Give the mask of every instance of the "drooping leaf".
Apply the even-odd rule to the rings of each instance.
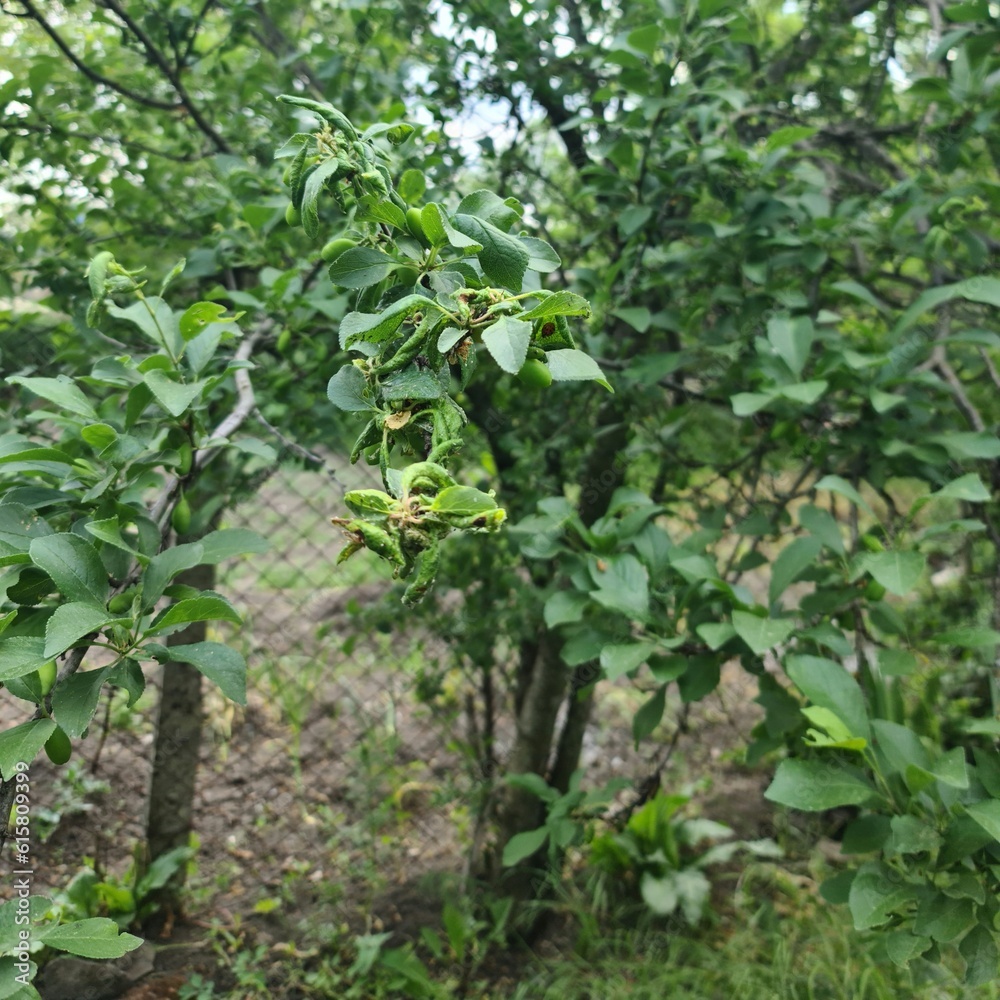
[[[747,612],[734,611],[732,615],[732,624],[737,633],[756,655],[760,655],[786,640],[795,629],[795,624],[792,620],[763,618]]]
[[[20,763],[29,764],[36,757],[56,727],[56,723],[49,719],[39,719],[22,723],[0,732],[0,776],[6,781],[14,777]]]
[[[209,641],[183,645],[169,646],[170,657],[177,662],[188,663],[196,667],[201,673],[218,686],[228,699],[240,705],[246,705],[246,664],[242,655],[236,650],[221,643]]]
[[[866,802],[875,795],[875,790],[861,771],[815,760],[789,759],[780,762],[772,783],[765,792],[765,799],[802,811],[822,811],[840,806],[858,805]]]
[[[44,654],[48,658],[52,658],[64,652],[85,636],[99,631],[115,620],[115,616],[110,614],[105,607],[85,602],[70,602],[56,608],[46,625]]]
[[[80,536],[72,533],[58,533],[36,538],[31,542],[29,553],[33,562],[50,576],[55,584],[68,600],[102,604],[106,601],[109,593],[108,574],[95,548]]]
[[[502,316],[483,333],[482,341],[500,368],[509,373],[516,374],[524,363],[531,338],[532,328],[530,323],[508,316]]]
[[[54,689],[52,697],[53,713],[58,724],[71,739],[79,738],[89,725],[98,705],[102,688],[112,667],[104,667],[96,670],[80,671],[67,678]]]
[[[96,959],[117,959],[141,946],[143,942],[141,938],[120,931],[118,924],[113,919],[101,917],[81,920],[66,924],[59,924],[44,931],[38,938],[48,947],[85,958]]]

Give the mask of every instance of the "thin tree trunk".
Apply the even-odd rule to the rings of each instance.
[[[157,717],[154,758],[148,801],[146,828],[147,859],[152,861],[175,848],[188,845],[193,825],[195,783],[198,767],[203,714],[201,673],[188,663],[167,662],[162,669],[162,688]],[[154,895],[157,910],[143,923],[145,933],[156,936],[181,909],[180,896],[185,880],[186,866],[181,866],[167,884]],[[178,575],[175,582],[203,590],[212,589],[215,579],[214,566],[201,564]],[[206,641],[206,622],[193,622],[184,629],[168,637],[167,646],[173,646]]]

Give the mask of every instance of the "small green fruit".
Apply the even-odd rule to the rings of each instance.
[[[193,449],[189,441],[185,441],[178,447],[179,459],[177,465],[177,471],[180,476],[185,476],[191,471],[193,460]]]
[[[539,360],[528,358],[517,373],[517,378],[527,386],[538,389],[544,389],[551,385],[553,380],[551,372],[545,363]]]
[[[860,537],[860,541],[863,547],[868,551],[874,553],[884,552],[885,548],[882,542],[874,536],[869,534],[865,534]]]
[[[57,668],[54,660],[48,662],[38,669],[38,674],[41,692],[43,696],[47,696],[51,690],[55,682],[57,674]]]
[[[279,335],[276,342],[276,348],[279,353],[284,354],[291,342],[291,330],[286,326]]]
[[[125,615],[130,612],[137,588],[131,587],[125,591],[111,598],[108,604],[108,609],[112,614],[121,615]]]
[[[72,745],[70,739],[62,729],[57,726],[46,742],[44,747],[47,755],[52,763],[58,766],[68,762],[72,754]]]
[[[353,248],[357,245],[354,240],[347,238],[340,238],[331,240],[324,245],[321,251],[321,256],[324,261],[330,263],[334,261],[349,249]]]
[[[866,586],[864,592],[864,597],[868,600],[876,602],[882,600],[886,593],[886,588],[876,581],[872,580]]]
[[[178,535],[182,535],[186,534],[190,527],[191,521],[191,510],[190,505],[185,495],[181,494],[171,514],[171,524],[174,530]]]
[[[430,244],[425,232],[422,221],[421,210],[415,207],[410,207],[406,213],[406,217],[407,227],[412,235],[425,246],[429,246]]]
[[[301,225],[301,212],[292,204],[290,202],[285,211],[285,220],[288,225],[294,227]]]
[[[409,288],[413,287],[417,282],[420,276],[419,271],[411,267],[398,267],[395,272],[395,279],[401,284]]]

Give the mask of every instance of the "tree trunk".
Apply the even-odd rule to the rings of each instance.
[[[564,792],[578,764],[585,731],[593,703],[593,686],[599,672],[595,663],[581,665],[573,673],[571,686],[569,669],[561,659],[559,645],[552,635],[542,630],[518,707],[515,741],[505,768],[507,774],[533,773],[548,777],[549,783]],[[605,513],[611,496],[624,479],[625,465],[618,454],[627,442],[628,430],[622,420],[618,403],[612,399],[601,408],[593,447],[581,477],[580,516],[589,525]],[[498,866],[506,843],[516,834],[538,828],[544,820],[543,802],[525,790],[507,787],[499,805]],[[540,858],[535,856],[504,872],[501,881],[505,890],[519,900],[546,895],[547,877],[539,876]],[[570,691],[565,721],[559,737],[555,763],[550,774],[548,766],[556,736],[556,723],[568,686]]]
[[[154,758],[148,801],[146,828],[147,857],[150,862],[173,849],[188,845],[193,823],[195,781],[199,760],[200,740],[203,718],[201,673],[190,664],[167,662],[162,669],[162,688],[157,717]],[[181,909],[180,896],[185,879],[186,866],[181,866],[167,884],[152,896],[157,908],[143,923],[143,931],[152,936],[157,935]],[[201,564],[177,575],[176,582],[202,590],[212,589],[215,578],[214,566]],[[206,622],[193,622],[184,629],[168,637],[167,646],[173,646],[206,641]]]

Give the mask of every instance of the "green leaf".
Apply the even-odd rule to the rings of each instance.
[[[818,128],[805,126],[786,126],[772,133],[766,141],[765,148],[768,153],[779,149],[793,145],[798,142],[811,137],[818,132]]]
[[[397,192],[408,205],[413,205],[422,197],[426,190],[426,182],[424,174],[418,169],[411,168],[404,171],[397,182]]]
[[[581,296],[567,291],[557,291],[543,299],[526,312],[519,314],[517,318],[523,320],[534,320],[543,319],[560,315],[565,316],[589,316],[591,311],[589,302]]]
[[[634,670],[647,660],[649,656],[657,647],[656,642],[646,641],[636,643],[616,644],[605,646],[602,650],[600,656],[600,664],[603,669],[607,680],[611,681]]]
[[[861,689],[856,680],[839,664],[829,659],[808,655],[788,655],[785,660],[785,670],[789,677],[810,701],[833,712],[848,728],[851,736],[870,737],[867,709]]]
[[[772,783],[765,792],[765,799],[802,811],[816,812],[847,805],[860,805],[874,797],[876,791],[859,770],[843,767],[814,760],[786,759],[780,763]]]
[[[813,536],[821,541],[823,545],[832,551],[840,555],[845,554],[845,548],[839,526],[836,520],[830,512],[809,504],[800,508],[798,512],[799,524]]]
[[[826,490],[843,495],[869,514],[874,518],[875,515],[871,508],[854,487],[840,476],[828,475],[815,484],[814,489],[819,490]]]
[[[561,260],[550,244],[538,238],[527,236],[518,236],[518,241],[529,254],[528,263],[528,269],[541,273],[550,273],[558,269],[561,265]]]
[[[5,502],[0,505],[0,566],[29,561],[28,553],[32,539],[45,537],[54,533],[52,527],[38,514],[37,510],[19,503]]]
[[[351,347],[355,342],[360,341],[376,344],[392,340],[407,316],[428,306],[428,300],[420,295],[407,295],[391,304],[376,314],[353,312],[346,314],[341,321],[339,332],[340,346],[344,349]]]
[[[736,629],[727,621],[722,623],[704,623],[696,627],[696,632],[706,643],[711,650],[716,651],[724,646],[731,639],[736,636]]]
[[[971,986],[985,985],[996,980],[1000,969],[1000,957],[995,934],[981,923],[976,926],[964,937],[959,945],[959,952],[966,963],[965,982]]]
[[[989,501],[991,495],[977,474],[970,473],[952,481],[930,495],[932,499],[938,499],[951,498],[976,503]]]
[[[36,538],[30,543],[29,554],[34,564],[48,574],[67,600],[104,604],[109,596],[108,574],[95,548],[80,536],[70,533],[62,533]]]
[[[733,410],[735,416],[742,417],[749,416],[759,411],[772,402],[776,396],[776,392],[760,393],[743,392],[732,395],[730,399]]]
[[[174,417],[179,417],[187,411],[195,400],[199,398],[204,388],[204,382],[184,383],[174,381],[162,370],[154,369],[144,373],[143,380],[161,406]]]
[[[776,354],[782,358],[796,377],[800,377],[808,359],[816,334],[811,319],[807,316],[792,317],[780,315],[771,318],[767,324],[767,338]]]
[[[828,382],[824,380],[816,380],[795,385],[783,386],[777,390],[778,395],[805,405],[811,405],[821,398],[828,387]]]
[[[433,500],[430,510],[437,513],[464,518],[474,518],[497,509],[497,503],[493,497],[473,487],[455,485],[441,490]]]
[[[14,376],[5,380],[9,383],[22,386],[38,396],[55,404],[64,411],[96,421],[98,416],[91,403],[73,380],[63,374],[55,378]]]
[[[507,316],[502,316],[482,334],[482,341],[500,368],[508,373],[516,374],[524,363],[530,343],[532,328],[530,323]]]
[[[479,189],[464,197],[457,208],[457,214],[474,217],[485,221],[501,229],[505,232],[520,218],[520,213],[516,210],[506,201],[493,192],[487,189]]]
[[[170,606],[155,618],[145,635],[154,635],[168,628],[197,621],[226,621],[236,624],[242,624],[242,618],[225,598],[214,594],[204,594],[198,597],[184,599]]]
[[[183,345],[179,331],[177,318],[169,304],[158,296],[148,296],[142,301],[138,301],[123,309],[111,304],[106,305],[109,315],[133,324],[153,343],[159,347],[167,349],[174,357],[178,356]]]
[[[894,931],[885,933],[883,940],[889,957],[896,965],[905,968],[911,960],[926,952],[933,942],[928,938],[915,936],[907,931]]]
[[[442,247],[450,245],[452,248],[472,254],[476,254],[483,250],[483,245],[453,227],[444,209],[436,203],[430,203],[421,209],[421,222],[428,239],[434,247]]]
[[[356,217],[362,220],[385,223],[408,234],[408,229],[405,215],[402,209],[392,202],[369,196],[363,199],[364,210]]]
[[[82,602],[73,602],[58,606],[46,624],[44,655],[48,658],[52,658],[64,652],[86,635],[97,632],[117,619],[107,611],[104,607]]]
[[[547,352],[546,359],[550,372],[554,381],[594,380],[610,391],[615,391],[605,377],[596,361],[584,352],[572,349],[561,349]]]
[[[769,602],[773,604],[789,585],[814,564],[822,548],[822,543],[820,539],[811,536],[796,539],[784,548],[772,564],[771,579],[769,589]]]
[[[930,768],[930,757],[916,733],[902,725],[884,720],[873,719],[870,724],[879,750],[885,758],[888,767],[900,774],[905,774],[907,767],[914,764],[925,769]]]
[[[183,645],[169,646],[169,652],[172,660],[193,665],[206,677],[218,686],[227,698],[241,705],[246,705],[246,664],[242,655],[236,650],[223,644],[209,641]]]
[[[204,331],[206,327],[213,323],[233,322],[237,317],[227,315],[226,307],[216,302],[202,301],[193,304],[181,315],[179,322],[179,331],[182,339],[186,342],[192,340]]]
[[[341,254],[329,267],[329,276],[334,285],[349,289],[362,288],[376,284],[389,276],[398,264],[396,260],[381,251],[368,247],[354,247]]]
[[[544,619],[547,628],[553,629],[560,625],[577,622],[582,620],[589,601],[588,595],[572,591],[557,591],[547,600],[543,610]]]
[[[491,283],[517,292],[521,290],[522,282],[529,260],[528,252],[517,239],[502,231],[492,224],[468,214],[456,214],[453,221],[454,227],[462,233],[482,246],[477,256],[484,273]]]
[[[861,930],[881,926],[888,922],[896,912],[907,908],[919,898],[918,887],[906,881],[900,873],[881,862],[868,862],[860,868],[851,885],[848,901],[856,930]]]
[[[0,640],[0,682],[35,672],[52,658],[44,654],[44,641],[41,637],[27,636],[11,636]]]
[[[591,593],[592,599],[604,607],[620,612],[630,617],[641,619],[647,615],[649,610],[649,573],[637,558],[629,553],[612,555],[605,560],[605,569],[595,569],[592,575],[599,588]]]
[[[915,656],[907,650],[883,648],[878,650],[878,669],[885,676],[908,676],[917,670],[918,664]]]
[[[151,558],[144,574],[142,585],[142,602],[144,610],[150,610],[160,598],[169,582],[179,573],[202,563],[204,556],[204,548],[199,541],[174,546],[163,551]]]
[[[869,853],[882,850],[891,833],[891,822],[889,817],[873,814],[860,817],[852,821],[844,832],[841,844],[841,852],[845,854],[856,854]]]
[[[954,940],[976,924],[976,908],[972,900],[962,898],[956,899],[950,898],[940,891],[924,896],[921,901],[914,919],[913,928],[915,934],[928,937],[939,942],[946,943]]]
[[[890,551],[869,554],[865,557],[864,566],[876,581],[886,588],[889,592],[898,596],[903,596],[911,591],[917,584],[926,566],[926,559],[922,554],[911,551]]]
[[[0,733],[0,776],[7,782],[16,774],[17,765],[21,763],[30,764],[56,727],[56,723],[49,719],[39,719],[19,724]]]
[[[892,837],[886,849],[891,854],[914,854],[934,851],[942,844],[942,838],[935,828],[910,815],[898,815],[891,818]]]
[[[780,620],[765,618],[743,611],[733,611],[732,616],[732,624],[737,633],[756,655],[760,655],[787,639],[795,629],[795,623],[790,620]]]
[[[945,449],[949,456],[958,461],[963,461],[967,459],[995,459],[1000,457],[1000,439],[994,434],[984,432],[955,432],[928,436],[926,440],[931,443],[938,444]]]
[[[612,314],[626,323],[640,333],[644,333],[648,330],[652,320],[652,315],[649,309],[642,307],[623,307],[612,310]]]
[[[967,627],[947,630],[938,634],[931,640],[938,644],[954,646],[969,649],[986,649],[996,646],[1000,641],[1000,632],[986,627]]]
[[[541,827],[537,829],[516,834],[508,841],[503,850],[502,862],[504,867],[511,867],[531,856],[542,847],[548,838],[549,832],[547,827]]]
[[[959,298],[1000,307],[1000,278],[981,276],[977,276],[953,284],[934,287],[923,291],[899,319],[893,331],[895,336],[899,336],[915,324],[923,314],[946,302]]]
[[[1000,842],[1000,800],[996,799],[967,804],[966,809],[967,813],[979,826],[993,837],[995,841]]]
[[[270,543],[261,534],[249,529],[231,528],[214,531],[202,537],[199,542],[203,549],[202,563],[213,565],[237,556],[263,553],[269,551]]]
[[[143,942],[141,938],[127,933],[121,933],[118,925],[113,919],[101,917],[75,921],[71,923],[57,925],[44,931],[39,938],[46,946],[85,958],[98,959],[118,959],[141,946]]]
[[[102,688],[111,669],[111,666],[89,671],[79,671],[66,679],[53,689],[52,698],[53,713],[58,724],[71,739],[80,738],[88,726],[97,708]]]
[[[647,739],[660,723],[665,709],[666,684],[662,684],[657,690],[637,711],[633,718],[633,736],[637,750],[642,740]]]
[[[377,409],[369,397],[370,390],[364,376],[359,369],[352,364],[345,364],[330,379],[327,386],[327,397],[334,406],[343,411],[350,412],[360,412]]]

